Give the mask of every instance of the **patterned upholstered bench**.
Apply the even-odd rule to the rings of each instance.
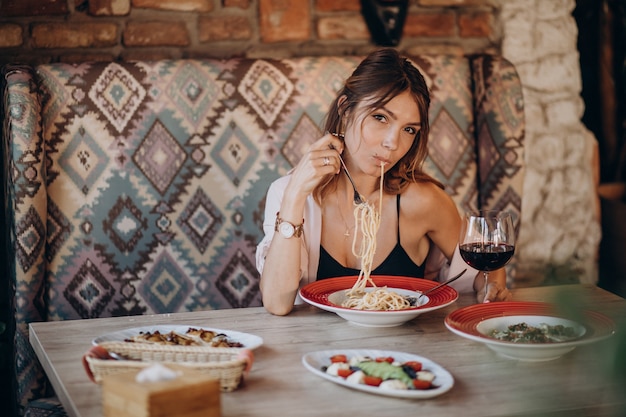
[[[34,67],[8,66],[2,69],[2,196],[6,212],[2,227],[3,295],[10,308],[2,314],[8,326],[2,340],[13,356],[8,374],[13,382],[16,415],[24,413],[30,401],[54,395],[28,343],[28,322],[259,306],[258,274],[254,265],[254,248],[261,238],[264,197],[268,184],[297,162],[308,143],[319,137],[323,114],[343,80],[361,59],[357,57],[307,57],[285,60],[239,59],[119,63],[51,64]],[[507,208],[520,215],[523,172],[523,100],[518,75],[510,63],[498,57],[485,55],[468,57],[420,56],[413,59],[424,72],[432,91],[430,158],[426,169],[444,183],[461,210],[481,206]]]

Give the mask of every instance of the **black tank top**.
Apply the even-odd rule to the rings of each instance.
[[[384,261],[370,273],[373,275],[405,276],[419,278],[424,278],[424,264],[417,266],[403,248],[400,243],[400,230],[399,225],[400,203],[400,196],[398,193],[397,198],[398,230],[397,231],[397,243]],[[317,276],[318,280],[335,277],[346,276],[359,275],[360,270],[352,268],[345,267],[337,261],[320,245],[320,255]]]

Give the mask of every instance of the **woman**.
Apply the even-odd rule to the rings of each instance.
[[[458,257],[458,243],[461,220],[455,204],[437,181],[422,172],[422,164],[427,155],[429,92],[423,76],[412,64],[393,49],[382,49],[374,52],[364,59],[348,79],[329,109],[325,125],[326,134],[311,145],[301,160],[292,171],[272,184],[267,195],[264,228],[265,236],[257,248],[257,266],[261,274],[260,287],[265,308],[275,315],[286,315],[292,310],[300,286],[316,280],[335,276],[358,275],[361,265],[352,248],[355,235],[357,244],[363,236],[354,228],[354,189],[342,166],[342,159],[360,195],[380,212],[380,225],[376,238],[376,250],[372,263],[372,275],[394,275],[432,278],[443,267],[453,274],[463,262]],[[487,286],[478,271],[469,269],[465,276],[475,279],[461,278],[458,282],[476,290],[479,301],[497,301],[509,299],[504,270],[490,272]],[[384,169],[382,202],[380,196],[381,165]],[[441,265],[442,254],[453,264]]]

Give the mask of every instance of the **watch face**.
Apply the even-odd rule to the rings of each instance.
[[[279,227],[279,230],[282,236],[288,238],[292,237],[295,231],[294,226],[287,222],[282,222]]]

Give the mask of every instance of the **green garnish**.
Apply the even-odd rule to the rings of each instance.
[[[405,382],[408,386],[412,386],[412,379],[405,373],[401,367],[385,362],[365,361],[367,362],[360,362],[358,366],[365,374],[382,378],[383,380],[396,379]]]

